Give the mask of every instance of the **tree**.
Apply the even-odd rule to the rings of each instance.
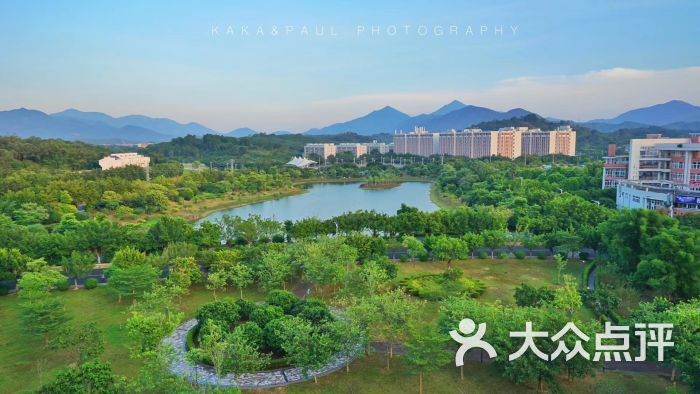
[[[291,273],[291,268],[284,253],[280,251],[272,250],[268,250],[263,256],[261,263],[257,268],[257,277],[261,288],[267,291],[282,288],[286,288],[286,281],[289,277]]]
[[[218,289],[225,289],[227,283],[228,277],[224,271],[214,271],[216,272],[211,272],[207,275],[207,279],[206,288],[213,291],[214,299],[217,300],[216,291]]]
[[[566,311],[569,315],[573,315],[575,311],[581,308],[582,304],[581,296],[577,289],[577,285],[575,279],[569,275],[564,275],[564,286],[560,287],[555,290],[554,303],[556,307]]]
[[[159,273],[155,268],[147,264],[140,264],[123,268],[117,267],[110,270],[108,282],[108,290],[118,298],[120,304],[123,296],[134,296],[143,293],[152,288],[158,279]]]
[[[131,246],[127,246],[117,250],[112,259],[112,264],[114,267],[125,268],[133,266],[146,264],[147,258],[145,254],[137,249]]]
[[[187,292],[193,283],[199,282],[202,278],[202,274],[198,265],[193,257],[177,257],[170,261],[171,266],[168,281]]]
[[[123,391],[121,387],[122,382],[113,374],[110,364],[102,362],[98,360],[94,360],[73,368],[67,368],[59,371],[54,381],[42,386],[37,393],[46,394],[83,393],[117,394]]]
[[[155,351],[159,346],[163,338],[173,332],[183,318],[184,314],[178,311],[174,303],[174,298],[178,295],[178,290],[171,287],[157,286],[150,292],[144,294],[142,300],[135,302],[130,308],[131,315],[127,322],[126,327],[130,338],[133,344],[132,353],[135,357],[140,358],[146,354]]]
[[[478,249],[484,246],[484,238],[480,234],[474,233],[467,233],[462,236],[463,240],[467,243],[469,251],[473,258],[474,252]]]
[[[303,374],[307,376],[310,371],[319,369],[325,365],[331,358],[337,349],[331,338],[330,334],[321,330],[317,327],[312,326],[309,322],[297,317],[282,320],[284,323],[282,347],[285,352],[290,357],[292,364],[302,369]],[[314,373],[314,381],[318,383],[317,377]]]
[[[501,247],[505,244],[506,238],[504,232],[501,230],[488,230],[482,232],[482,236],[484,240],[484,246],[491,249],[491,257],[494,258],[495,249]]]
[[[342,279],[344,269],[349,269],[351,264],[355,262],[357,254],[355,249],[343,243],[341,238],[325,238],[325,237],[314,243],[307,243],[304,247],[304,251],[306,255],[306,259],[304,263],[304,275],[306,279],[312,282],[316,285],[333,285],[339,283]]]
[[[227,337],[230,348],[229,358],[227,361],[230,370],[235,373],[242,373],[256,371],[266,368],[270,364],[271,358],[271,354],[267,353],[262,353],[258,351],[258,347],[251,343],[245,338],[238,335],[232,334]]]
[[[554,259],[557,265],[557,270],[556,283],[559,284],[561,283],[562,275],[568,264],[568,263],[567,259],[558,254],[556,254],[555,256],[554,254]]]
[[[231,281],[235,286],[239,288],[240,294],[240,298],[243,299],[243,289],[253,283],[253,273],[252,269],[247,266],[243,264],[237,264],[230,268],[229,277]],[[283,274],[281,278],[286,278]]]
[[[447,260],[447,267],[451,268],[452,259],[463,259],[469,256],[469,246],[463,239],[449,237],[442,235],[443,236],[432,237],[431,245],[431,249],[434,257],[439,260]]]
[[[378,305],[379,321],[381,322],[380,331],[385,339],[389,342],[389,351],[387,354],[387,369],[390,369],[390,361],[393,356],[393,345],[400,340],[403,336],[410,317],[417,313],[418,304],[411,301],[409,297],[401,290],[395,290],[375,296],[372,301]]]
[[[514,298],[517,306],[526,307],[530,306],[535,307],[546,306],[554,301],[555,291],[544,286],[537,288],[526,284],[522,284],[515,289]]]
[[[91,273],[94,267],[94,262],[93,257],[89,254],[73,251],[69,258],[63,260],[63,267],[66,273],[74,278],[74,288],[78,290],[78,281]]]
[[[200,348],[205,355],[210,359],[214,368],[217,377],[221,377],[223,374],[227,363],[232,353],[231,344],[226,340],[224,328],[223,328],[216,322],[212,320],[208,320],[203,323],[204,325],[202,330],[206,333],[201,339]]]
[[[94,322],[88,322],[78,328],[72,327],[65,327],[60,330],[56,338],[52,339],[50,346],[53,349],[69,350],[73,354],[78,363],[83,363],[96,358],[104,351],[104,343],[101,331]]]
[[[61,274],[51,268],[42,260],[37,260],[29,263],[28,267],[29,271],[24,273],[18,283],[20,302],[20,316],[27,331],[36,335],[43,335],[48,344],[48,334],[56,331],[64,325],[70,318],[67,314],[64,306],[60,299],[54,295],[50,294],[50,290],[60,281],[65,280]]]
[[[416,238],[412,236],[404,236],[402,243],[402,246],[406,248],[407,252],[411,259],[412,262],[414,258],[422,256],[426,254],[426,250],[422,242]]]
[[[23,254],[17,249],[13,248],[0,248],[0,280],[14,280],[20,277],[23,272],[27,270],[27,264],[31,261],[30,257]]]
[[[419,329],[411,327],[409,341],[405,344],[406,348],[406,353],[402,358],[406,366],[409,373],[419,376],[419,393],[423,394],[423,375],[430,372],[441,368],[448,364],[452,359],[452,355],[446,349],[448,341],[448,337],[438,333],[436,327],[430,327]]]

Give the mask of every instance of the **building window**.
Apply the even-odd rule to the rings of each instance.
[[[671,168],[676,169],[683,169],[684,167],[684,162],[677,162],[673,161],[675,162],[671,162]]]

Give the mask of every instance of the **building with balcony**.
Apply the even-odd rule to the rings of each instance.
[[[390,144],[387,144],[383,142],[378,142],[377,140],[373,140],[371,143],[367,143],[361,144],[365,146],[366,146],[368,154],[373,152],[374,151],[375,151],[380,154],[385,154],[390,152],[391,148]]]
[[[150,157],[144,156],[137,153],[115,153],[105,157],[98,162],[102,170],[108,170],[116,168],[120,168],[132,165],[147,168],[150,163]]]
[[[576,132],[568,126],[564,126],[552,131],[545,131],[523,127],[512,127],[502,128],[497,131],[486,131],[479,129],[467,129],[460,131],[453,130],[445,133],[429,133],[423,129],[417,129],[412,133],[405,134],[401,133],[394,135],[395,153],[428,156],[434,154],[477,158],[493,156],[500,156],[514,159],[523,155],[537,155],[560,154],[575,156]]]
[[[363,144],[359,143],[340,143],[335,147],[336,155],[340,155],[342,153],[346,152],[351,153],[353,157],[358,158],[363,155],[367,154],[368,150],[367,146]]]
[[[326,159],[330,156],[336,156],[336,146],[331,143],[311,143],[304,146],[304,158],[308,158],[313,155],[314,156],[321,159]]]
[[[602,188],[617,187],[617,208],[667,209],[671,213],[697,213],[699,200],[692,199],[700,196],[700,136],[693,134],[687,138],[665,138],[657,134],[649,134],[645,139],[631,139],[626,154],[617,154],[616,145],[609,145],[608,155],[604,157]]]

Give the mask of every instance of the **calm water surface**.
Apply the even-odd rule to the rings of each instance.
[[[216,212],[202,219],[202,221],[216,221],[224,215],[247,217],[251,214],[257,214],[265,218],[273,218],[279,221],[290,220],[294,221],[309,217],[316,217],[320,219],[326,219],[346,212],[360,210],[374,210],[381,213],[394,214],[400,207],[402,203],[415,207],[423,211],[434,211],[439,208],[430,201],[430,183],[424,182],[406,182],[395,188],[383,190],[367,190],[359,187],[361,183],[333,184],[317,184],[311,185],[306,193]]]

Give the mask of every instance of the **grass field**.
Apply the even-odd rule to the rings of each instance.
[[[25,334],[18,316],[18,300],[16,296],[0,297],[0,386],[0,394],[36,389],[51,379],[58,369],[74,361],[64,352],[53,351],[45,348],[43,339]],[[68,312],[73,318],[72,325],[94,320],[105,335],[105,350],[102,359],[111,363],[116,373],[127,376],[135,375],[140,365],[129,357],[128,340],[123,326],[126,321],[129,301],[119,304],[109,295],[103,286],[97,289],[60,292],[53,293],[64,300]],[[417,378],[404,372],[399,356],[394,360],[391,371],[384,370],[384,355],[373,355],[353,362],[349,375],[342,371],[321,378],[319,384],[308,383],[260,392],[269,393],[381,393],[385,394],[417,392]],[[551,284],[555,273],[553,261],[501,259],[454,261],[453,266],[463,269],[466,275],[482,280],[487,286],[487,291],[478,299],[488,302],[500,299],[505,303],[512,303],[514,287],[524,282],[534,285]],[[515,386],[502,377],[493,366],[469,363],[465,368],[465,380],[460,382],[458,369],[446,368],[432,373],[424,378],[425,393],[479,393],[520,392],[534,390],[535,386]],[[570,392],[592,393],[601,377],[624,389],[616,392],[663,392],[668,379],[649,374],[630,374],[607,372],[587,381],[562,382],[563,387]],[[213,299],[212,293],[200,287],[194,287],[189,295],[182,299],[181,308],[188,318],[193,315],[198,306]],[[441,272],[447,267],[445,262],[399,262],[399,277],[421,272]],[[427,323],[437,319],[437,303],[427,303],[421,319]],[[583,265],[571,262],[566,271],[575,277],[580,279]],[[255,290],[247,290],[244,297],[254,300],[262,300],[265,295]],[[238,290],[233,290],[225,296],[238,297]]]
[[[64,352],[50,350],[45,348],[43,339],[24,333],[19,318],[18,297],[9,295],[0,299],[0,356],[0,393],[13,393],[23,390],[35,389],[51,379],[57,370],[74,361]],[[119,305],[115,299],[108,294],[104,286],[96,289],[59,292],[53,293],[64,300],[67,311],[72,317],[72,324],[81,324],[87,322],[95,322],[104,333],[105,349],[102,359],[110,362],[116,373],[128,376],[134,376],[140,365],[129,357],[128,340],[124,326],[128,316],[128,300]],[[212,292],[196,286],[189,296],[183,297],[181,307],[187,317],[191,317],[198,306],[213,299]],[[260,300],[265,296],[255,291],[248,291],[243,294],[247,299]],[[234,290],[227,296],[238,297],[238,291]]]

